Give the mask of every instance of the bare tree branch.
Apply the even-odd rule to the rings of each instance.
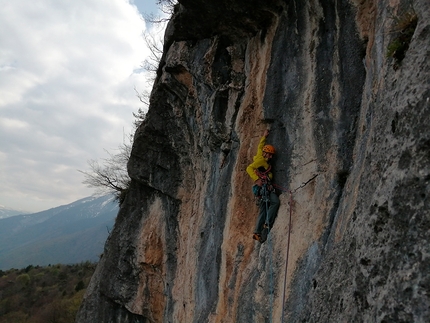
[[[96,160],[90,160],[87,162],[89,167],[89,171],[78,171],[86,176],[83,183],[90,187],[95,188],[97,193],[102,194],[110,193],[116,197],[121,205],[129,188],[131,180],[127,172],[127,164],[131,154],[133,139],[133,134],[130,134],[118,148],[118,152],[115,154],[107,151],[108,157],[100,160],[100,162]],[[153,34],[148,32],[143,32],[143,38],[150,52],[150,56],[142,63],[142,67],[147,71],[153,73],[153,80],[163,53],[163,40],[158,31]],[[160,7],[161,11],[166,14],[169,18],[157,18],[154,16],[144,18],[149,22],[158,24],[162,27],[173,13],[178,0],[158,0],[157,3]],[[150,94],[146,91],[140,92],[134,87],[137,96],[144,105],[143,109],[139,109],[136,113],[132,113],[135,118],[133,125],[136,129],[145,119],[146,115],[145,111],[149,105],[149,100]]]
[[[147,47],[150,51],[149,57],[144,60],[141,66],[145,70],[155,75],[156,72],[163,53],[163,39],[159,38],[150,33],[145,31],[142,35]],[[155,79],[153,77],[152,81]]]
[[[178,3],[177,0],[158,0],[157,4],[162,12],[164,13],[167,18],[156,16],[153,14],[145,15],[145,21],[162,27],[159,32],[155,31],[150,32],[146,31],[142,35],[147,47],[151,53],[149,57],[142,63],[142,67],[147,71],[152,72],[156,72],[163,53],[163,38],[155,35],[160,35],[162,29],[164,30],[165,25],[170,19],[174,12],[175,5]]]
[[[90,170],[88,171],[77,170],[86,176],[83,183],[90,187],[96,188],[96,193],[101,194],[113,194],[119,202],[121,204],[126,193],[130,185],[130,178],[127,172],[127,163],[131,153],[131,151],[133,136],[129,135],[129,142],[124,142],[118,149],[119,151],[116,155],[106,151],[109,157],[103,159],[99,162],[95,160],[89,160],[88,163]]]

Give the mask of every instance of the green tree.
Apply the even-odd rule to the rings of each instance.
[[[27,274],[22,274],[18,276],[17,275],[16,282],[23,286],[27,286],[30,282],[30,276]]]
[[[85,288],[85,284],[81,279],[75,287],[75,291],[79,291]]]

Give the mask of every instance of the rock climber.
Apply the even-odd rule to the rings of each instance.
[[[279,198],[271,184],[271,181],[273,176],[270,170],[271,168],[270,162],[275,152],[275,148],[271,145],[266,144],[266,139],[269,134],[269,130],[266,129],[258,145],[257,153],[253,158],[253,162],[247,167],[246,171],[254,182],[253,189],[254,195],[260,196],[263,188],[267,189],[267,200],[260,198],[258,202],[259,208],[259,213],[254,232],[253,238],[261,243],[266,241],[268,232],[272,227],[274,222],[280,205]]]

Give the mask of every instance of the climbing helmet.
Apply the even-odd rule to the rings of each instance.
[[[271,154],[275,154],[275,148],[271,145],[265,145],[263,148],[263,152],[269,153]]]

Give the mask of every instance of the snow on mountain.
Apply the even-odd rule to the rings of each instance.
[[[29,213],[21,210],[16,210],[9,208],[6,207],[2,205],[0,205],[0,219],[2,219],[17,215],[26,214],[28,214]]]
[[[30,265],[43,265],[59,263],[75,263],[88,260],[97,261],[99,256],[103,251],[104,243],[113,225],[119,209],[118,204],[112,195],[94,196],[81,199],[75,202],[33,214],[17,215],[6,218],[0,219],[0,269],[21,268]]]

